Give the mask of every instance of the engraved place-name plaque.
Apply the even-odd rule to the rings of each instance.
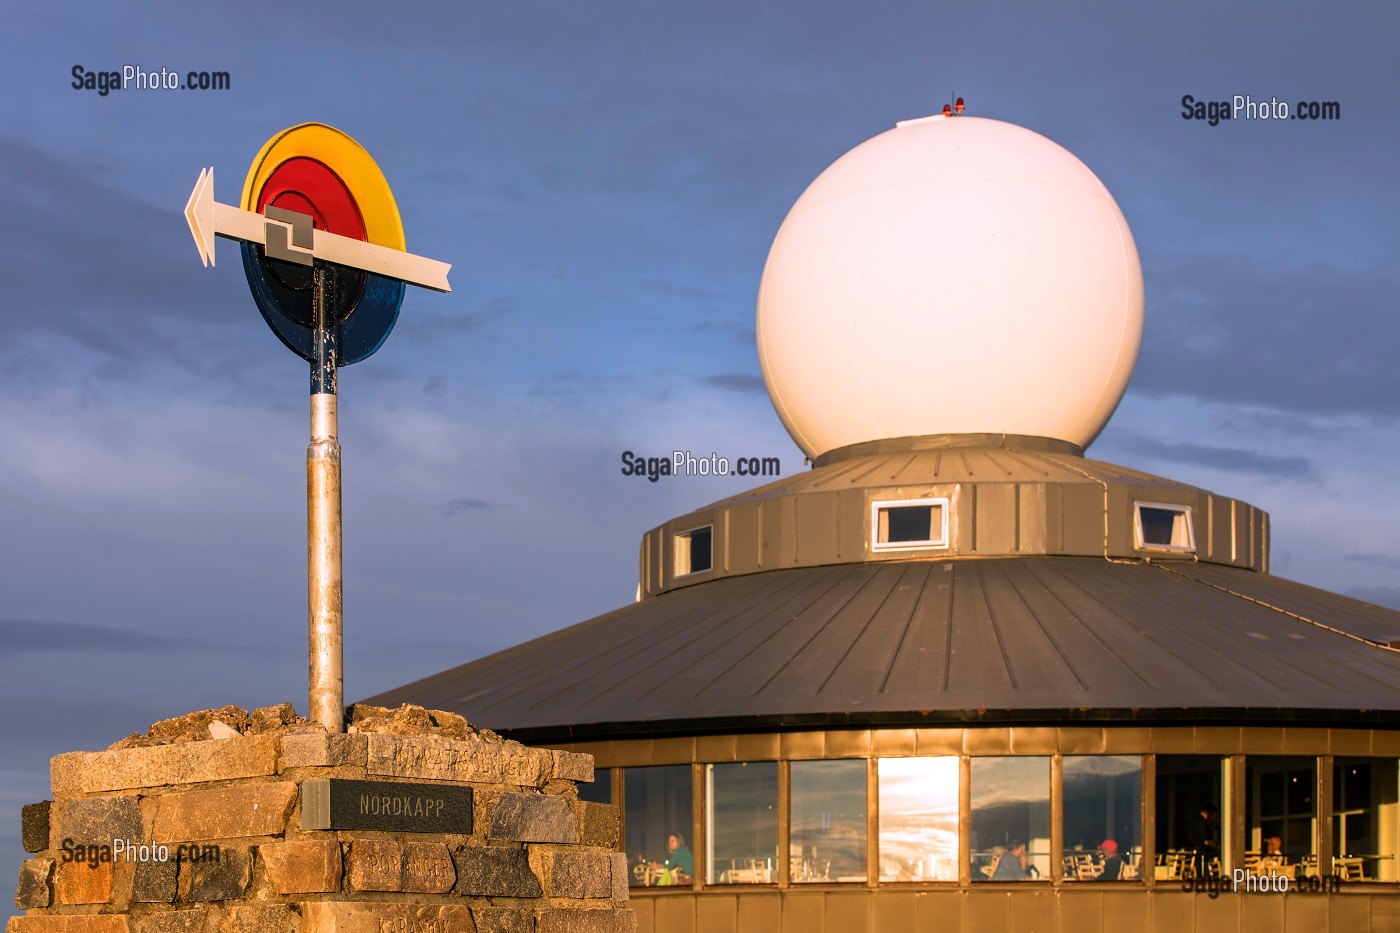
[[[300,786],[301,804],[300,822],[302,830],[374,830],[400,832],[471,834],[473,793],[470,787],[436,784],[338,779],[305,780]]]

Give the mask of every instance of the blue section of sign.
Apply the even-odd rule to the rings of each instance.
[[[342,322],[334,327],[338,366],[345,366],[361,361],[376,352],[393,329],[405,294],[406,283],[388,277],[366,273],[364,288],[355,307]],[[284,309],[270,284],[265,260],[256,244],[244,242],[240,246],[245,273],[253,296],[260,312],[271,329],[287,347],[309,362],[314,360],[314,330],[298,321],[310,319],[306,309]],[[305,297],[309,309],[309,290]]]

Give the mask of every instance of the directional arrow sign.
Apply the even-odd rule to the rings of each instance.
[[[215,263],[215,235],[265,246],[272,257],[307,264],[313,259],[377,274],[441,292],[451,292],[447,277],[450,264],[322,230],[311,228],[309,245],[306,236],[310,216],[268,207],[267,216],[213,201],[213,167],[202,170],[185,209],[185,215],[205,267]]]

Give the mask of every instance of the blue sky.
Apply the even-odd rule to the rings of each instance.
[[[844,151],[906,118],[934,112],[956,91],[975,113],[1027,125],[1074,151],[1112,190],[1133,230],[1144,266],[1148,326],[1129,396],[1089,454],[1238,496],[1272,512],[1275,573],[1400,608],[1400,498],[1388,481],[1400,451],[1397,288],[1396,10],[1387,6],[1176,5],[1152,14],[1127,4],[566,3],[468,4],[304,4],[255,15],[250,6],[159,4],[7,8],[1,60],[6,118],[0,129],[0,267],[8,283],[0,314],[0,808],[12,827],[20,804],[47,797],[47,758],[66,750],[99,748],[162,717],[221,704],[305,703],[305,367],[268,332],[250,300],[233,245],[221,240],[217,269],[202,269],[180,212],[202,166],[216,166],[218,200],[235,203],[247,165],[265,139],[290,124],[317,119],[349,131],[375,156],[398,197],[411,250],[455,263],[451,296],[411,290],[396,330],[376,357],[342,372],[347,698],[369,695],[629,602],[643,530],[748,485],[744,479],[639,481],[619,475],[619,452],[781,456],[785,473],[802,465],[763,392],[753,337],[757,284],[772,236],[803,187]],[[1340,102],[1341,121],[1207,124],[1181,119],[1181,98],[1238,95]],[[72,89],[71,68],[121,68],[229,71],[230,91],[97,93]],[[0,852],[0,877],[14,877],[18,829]]]

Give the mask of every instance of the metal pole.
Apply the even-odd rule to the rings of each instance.
[[[307,452],[308,569],[309,586],[309,716],[332,733],[344,732],[343,681],[343,611],[342,596],[340,447],[337,434],[337,387],[335,330],[327,325],[333,278],[319,265],[313,266],[313,309],[315,325],[315,355],[310,374],[311,437]]]

